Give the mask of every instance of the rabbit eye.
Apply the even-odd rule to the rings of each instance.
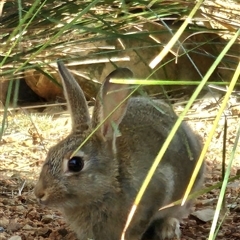
[[[75,156],[69,160],[68,163],[68,170],[72,172],[79,172],[83,169],[84,165],[84,162],[82,158],[83,157]]]

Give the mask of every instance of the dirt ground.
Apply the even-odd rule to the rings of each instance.
[[[7,128],[4,134],[0,147],[0,239],[3,240],[44,240],[50,239],[61,240],[72,240],[77,238],[66,225],[60,213],[51,209],[44,208],[38,204],[33,194],[33,189],[46,155],[46,153],[50,146],[61,140],[69,132],[71,122],[69,116],[66,112],[56,115],[50,115],[43,113],[33,113],[33,111],[19,110],[17,113],[9,112],[7,123]],[[196,201],[192,214],[186,219],[184,219],[181,225],[182,235],[181,240],[203,240],[208,239],[214,212],[219,196],[219,189],[217,188],[200,196]],[[234,165],[231,171],[231,177],[238,176],[236,180],[228,184],[225,207],[220,217],[223,222],[218,234],[217,239],[240,240],[240,200],[239,196],[240,192],[240,145],[238,142],[238,147],[234,159]],[[211,186],[219,182],[221,178],[224,126],[224,119],[222,119],[216,131],[206,156],[207,170],[204,188]],[[197,110],[188,115],[190,123],[196,132],[200,134],[205,142],[209,132],[212,128],[212,124],[218,108],[216,105],[212,106],[204,108],[198,105],[193,107]],[[227,121],[226,156],[228,162],[240,123],[240,106],[239,99],[235,99],[226,113],[228,114]],[[181,112],[181,106],[176,107],[177,112]]]

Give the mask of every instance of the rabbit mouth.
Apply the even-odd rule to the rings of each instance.
[[[45,207],[45,206],[50,207],[59,208],[59,205],[60,207],[63,203],[62,199],[55,199],[47,194],[46,194],[42,196],[39,196],[37,199],[37,200],[39,204]]]
[[[47,200],[39,199],[38,198],[38,202],[41,206],[46,207],[57,208],[57,209],[61,208],[64,204],[59,200],[60,201],[56,200],[55,201],[46,199]]]
[[[44,200],[38,199],[38,203],[41,205],[45,206],[49,205],[47,202],[47,200]]]
[[[44,206],[48,206],[52,205],[52,201],[49,200],[49,198],[46,198],[45,196],[41,198],[37,198],[37,200],[39,204]]]
[[[48,207],[58,209],[71,208],[73,208],[79,205],[77,203],[76,201],[70,201],[68,200],[72,198],[71,197],[67,198],[66,196],[60,196],[62,197],[56,196],[45,196],[41,198],[36,199],[41,206],[46,207]]]

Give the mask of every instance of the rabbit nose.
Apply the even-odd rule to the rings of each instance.
[[[44,188],[43,190],[42,185],[40,181],[36,184],[36,185],[34,189],[34,193],[39,202],[43,204],[45,200],[46,196],[46,191],[44,191]]]
[[[38,190],[37,185],[34,189],[34,193],[37,199],[39,199],[43,198],[45,194],[44,193],[43,191]]]
[[[45,204],[46,202],[46,196],[45,192],[41,191],[43,192],[38,191],[40,192],[35,191],[35,195],[37,199],[40,204]]]
[[[41,193],[40,193],[37,195],[35,196],[37,197],[40,202],[42,198],[43,199],[45,195],[45,193],[43,192]]]

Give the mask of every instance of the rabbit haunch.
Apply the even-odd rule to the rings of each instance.
[[[103,84],[98,96],[91,121],[83,92],[73,77],[62,63],[58,61],[58,67],[62,80],[65,95],[71,115],[72,123],[72,131],[66,138],[50,149],[35,188],[35,194],[40,203],[60,209],[64,215],[66,220],[77,234],[78,239],[83,240],[91,239],[98,240],[120,240],[125,223],[134,200],[152,164],[175,122],[177,117],[170,107],[164,102],[143,97],[133,97],[126,101],[122,101],[130,94],[130,87],[126,85],[114,84],[109,81],[113,78],[132,78],[132,72],[126,68],[119,68],[108,75]],[[125,235],[125,240],[155,240],[170,239],[180,236],[179,222],[184,215],[188,214],[191,204],[189,200],[183,207],[176,206],[159,211],[159,209],[183,197],[201,150],[201,144],[198,138],[186,123],[182,123],[174,138],[170,144],[161,162],[152,178],[128,229]],[[195,183],[193,191],[200,187],[203,179],[204,166],[202,166]],[[100,124],[96,131],[74,156],[73,154],[86,138]],[[119,103],[123,103],[118,108]]]

